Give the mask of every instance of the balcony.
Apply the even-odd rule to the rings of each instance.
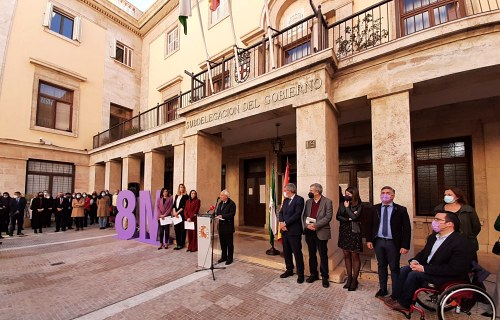
[[[218,62],[209,62],[211,71],[205,70],[195,74],[187,72],[191,79],[191,89],[168,101],[137,115],[131,119],[94,136],[93,147],[97,148],[145,130],[152,129],[177,118],[177,108],[183,108],[205,98],[254,79],[275,69],[328,48],[332,48],[338,60],[346,59],[362,52],[433,27],[468,17],[500,9],[498,0],[385,0],[330,25],[324,19],[321,10],[321,6],[315,9],[315,13],[281,30],[272,30],[271,43],[266,35],[261,41],[245,49],[237,48],[237,58],[233,55],[223,58]]]

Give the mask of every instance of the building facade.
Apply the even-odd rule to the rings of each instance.
[[[408,207],[413,225],[414,243],[422,246],[430,228],[433,207],[441,202],[445,186],[457,186],[465,192],[467,200],[476,208],[483,227],[479,237],[480,251],[489,252],[496,240],[492,225],[500,211],[499,198],[500,150],[500,54],[500,7],[492,0],[466,0],[426,2],[409,0],[367,1],[269,1],[269,17],[264,6],[247,1],[222,1],[217,11],[210,11],[207,0],[199,0],[200,17],[194,0],[186,36],[178,20],[178,1],[159,0],[144,13],[123,0],[11,0],[3,3],[0,48],[0,107],[5,125],[0,128],[0,167],[3,175],[0,190],[34,192],[44,189],[68,191],[120,190],[135,186],[153,192],[165,186],[175,192],[179,182],[198,192],[204,210],[214,203],[220,189],[227,188],[238,207],[236,220],[238,225],[266,229],[271,175],[273,165],[281,175],[288,160],[299,194],[306,195],[310,184],[318,182],[324,186],[324,193],[338,205],[339,187],[358,186],[363,200],[377,204],[381,187],[389,184],[396,189],[396,202]],[[341,259],[335,236],[329,247],[333,268]],[[208,46],[204,48],[202,30]],[[339,225],[332,221],[334,231]]]

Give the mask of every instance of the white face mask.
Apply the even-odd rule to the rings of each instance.
[[[102,193],[101,196],[103,197],[107,194],[104,193]]]
[[[454,196],[449,195],[445,195],[444,198],[444,202],[448,204],[453,204],[455,201]]]

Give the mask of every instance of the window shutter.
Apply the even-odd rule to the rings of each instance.
[[[43,23],[43,26],[50,28],[52,17],[53,8],[53,4],[51,2],[47,2]]]
[[[116,40],[113,38],[110,43],[110,57],[114,59],[116,58]]]
[[[73,34],[72,39],[78,41],[80,41],[81,35],[81,17],[75,17],[74,20]]]

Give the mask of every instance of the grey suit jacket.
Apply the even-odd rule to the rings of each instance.
[[[315,226],[318,239],[323,240],[327,240],[331,238],[331,234],[330,221],[332,220],[333,212],[333,207],[332,200],[323,196],[322,195],[320,202],[318,210],[317,215]],[[305,221],[307,217],[310,217],[311,213],[312,204],[314,200],[309,198],[306,202],[304,215],[303,216],[303,221],[305,227],[306,225]]]

